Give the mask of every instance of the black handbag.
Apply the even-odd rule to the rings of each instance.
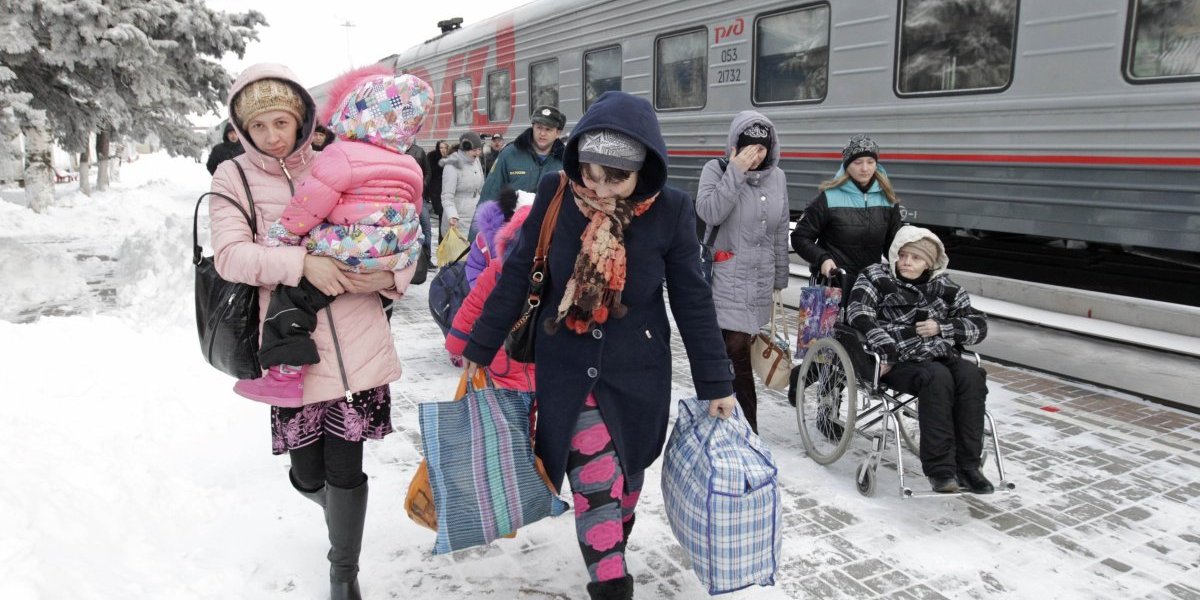
[[[557,220],[567,180],[565,173],[560,171],[560,184],[548,207],[542,222],[532,267],[529,276],[529,289],[525,307],[520,317],[511,329],[504,343],[504,348],[510,359],[524,363],[534,362],[536,336],[541,304],[541,296],[545,285],[546,271],[546,262],[550,243]]]
[[[701,271],[705,282],[711,286],[712,282],[714,265],[714,254],[713,245],[717,234],[721,226],[719,225],[713,227],[706,240],[700,244]]]
[[[429,247],[423,245],[419,256],[413,277],[410,282],[411,285],[420,285],[425,283],[427,279],[429,269],[431,265],[431,251]]]
[[[248,213],[237,200],[216,192],[205,193],[198,198],[193,215],[193,262],[195,266],[195,300],[197,328],[202,352],[206,361],[215,368],[238,379],[257,379],[263,374],[258,358],[259,342],[259,286],[226,281],[218,274],[212,256],[204,257],[198,239],[198,211],[203,200],[210,196],[222,198],[232,204],[245,217],[253,237],[257,234],[255,205],[242,167],[235,162],[245,188],[249,209]]]

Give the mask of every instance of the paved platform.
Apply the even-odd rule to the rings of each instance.
[[[1119,394],[995,364],[986,364],[990,377],[989,407],[1000,429],[1009,479],[1018,485],[1014,492],[949,498],[901,499],[893,465],[882,465],[875,498],[860,497],[853,483],[854,469],[868,453],[866,440],[856,439],[847,455],[830,467],[821,467],[805,457],[792,410],[783,393],[760,390],[760,428],[780,467],[784,507],[784,539],[777,586],[736,592],[731,598],[1200,598],[1200,417]],[[500,597],[491,590],[518,589],[527,598],[581,598],[584,578],[569,514],[527,527],[516,538],[444,558],[413,551],[411,541],[393,544],[395,564],[403,564],[408,573],[387,578],[409,590],[393,590],[393,597]],[[441,336],[425,311],[423,286],[398,305],[393,326],[406,368],[406,380],[394,386],[396,435],[371,452],[405,472],[415,467],[415,451],[394,444],[420,448],[415,403],[427,400],[431,389],[449,395],[458,377],[441,350]],[[659,463],[650,469],[629,556],[639,599],[706,597],[666,523],[659,487]],[[678,335],[673,335],[675,398],[692,395],[689,370]],[[911,456],[910,473],[915,489],[924,483]],[[499,582],[480,573],[511,573],[515,581]]]

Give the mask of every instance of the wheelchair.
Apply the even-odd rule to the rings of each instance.
[[[847,452],[855,433],[871,440],[871,451],[855,471],[856,488],[863,496],[873,496],[876,488],[878,467],[891,443],[895,450],[894,464],[897,470],[901,497],[946,497],[955,495],[924,491],[915,491],[905,483],[904,448],[919,458],[920,432],[918,417],[918,398],[890,388],[880,382],[881,357],[869,349],[862,333],[845,323],[843,308],[831,336],[817,339],[808,349],[801,364],[793,368],[790,375],[788,398],[795,406],[800,436],[807,455],[820,465],[833,464]],[[1012,491],[1016,485],[1006,479],[998,434],[993,417],[985,410],[983,455],[981,465],[988,464],[989,451],[1000,475],[996,490]],[[980,365],[979,355],[972,352],[963,352],[961,357]]]

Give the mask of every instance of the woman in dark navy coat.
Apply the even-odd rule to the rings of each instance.
[[[710,402],[711,415],[727,417],[736,403],[732,393],[733,371],[717,323],[710,289],[701,276],[693,203],[687,195],[667,186],[667,152],[653,108],[648,101],[619,91],[603,94],[577,124],[564,152],[564,170],[570,180],[563,197],[548,256],[548,283],[543,302],[535,353],[538,416],[535,448],[556,488],[567,474],[574,496],[578,540],[589,570],[591,598],[632,598],[632,579],[625,568],[624,551],[645,469],[660,455],[665,441],[671,397],[672,365],[663,281],[689,360],[697,396]],[[558,173],[543,177],[519,242],[483,310],[464,353],[467,371],[489,364],[524,307],[529,274],[541,224],[560,181]]]

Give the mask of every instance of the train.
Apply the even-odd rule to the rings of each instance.
[[[840,166],[840,148],[853,133],[868,133],[882,146],[880,160],[901,199],[906,221],[934,228],[956,248],[989,247],[993,256],[1019,246],[1014,272],[1035,278],[1041,255],[1086,255],[1066,262],[1095,262],[1095,255],[1150,258],[1129,268],[1142,272],[1158,269],[1196,285],[1166,300],[1194,304],[1200,301],[1200,0],[857,0],[729,2],[722,0],[538,0],[464,27],[450,26],[436,37],[381,60],[399,73],[410,73],[429,82],[437,93],[436,106],[418,141],[426,148],[468,130],[513,138],[526,128],[533,106],[556,104],[568,116],[568,129],[603,91],[620,90],[646,98],[655,106],[670,153],[670,183],[694,195],[704,163],[729,154],[724,142],[731,119],[741,110],[754,109],[768,116],[778,129],[792,210],[799,213]],[[1120,268],[1109,264],[1081,279],[1102,278]],[[1061,277],[1062,269],[1046,268],[1041,279]],[[312,89],[319,101],[329,82]]]

